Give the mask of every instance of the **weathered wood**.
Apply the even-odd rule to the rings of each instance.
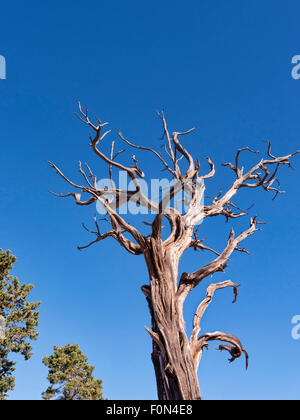
[[[148,330],[153,340],[153,346],[152,359],[154,366],[157,381],[158,397],[161,400],[195,400],[200,399],[200,392],[198,383],[197,374],[193,360],[188,340],[183,323],[183,313],[178,311],[176,294],[174,274],[178,271],[178,267],[171,266],[166,259],[163,244],[160,238],[156,239],[150,237],[148,245],[148,250],[144,254],[149,273],[150,283],[150,293],[147,297],[151,315],[152,323],[152,331]]]
[[[94,133],[94,137],[90,137],[93,152],[108,165],[111,188],[102,189],[98,186],[96,176],[87,164],[87,174],[80,164],[79,171],[84,179],[84,186],[73,182],[53,163],[48,163],[76,192],[55,195],[62,197],[73,197],[78,205],[85,206],[99,202],[108,214],[105,220],[112,227],[107,232],[101,233],[97,218],[94,219],[96,230],[91,232],[96,236],[95,240],[80,249],[86,248],[109,237],[114,239],[131,254],[144,255],[149,275],[149,285],[142,286],[142,290],[146,297],[151,315],[151,329],[146,328],[153,342],[152,359],[156,376],[158,396],[159,400],[201,400],[197,374],[197,369],[202,356],[203,349],[208,347],[209,341],[221,341],[229,344],[219,345],[219,350],[226,350],[231,354],[231,362],[245,353],[248,366],[248,354],[237,337],[220,332],[206,333],[198,337],[201,329],[200,321],[216,290],[233,287],[236,299],[238,285],[230,281],[212,284],[208,287],[205,299],[200,304],[195,312],[191,338],[187,337],[183,315],[183,305],[188,294],[205,279],[217,272],[224,272],[234,251],[249,253],[246,249],[240,247],[240,243],[258,230],[259,223],[256,216],[250,219],[250,227],[238,235],[231,229],[224,251],[219,252],[203,244],[203,240],[198,239],[199,223],[210,217],[221,215],[225,217],[227,221],[245,216],[249,211],[240,209],[232,200],[240,189],[260,187],[275,194],[273,198],[282,192],[276,175],[280,166],[291,166],[290,159],[300,151],[279,158],[271,154],[271,146],[268,142],[267,159],[262,159],[245,174],[243,167],[239,167],[240,154],[245,151],[259,153],[247,147],[238,150],[234,163],[224,163],[235,173],[235,179],[232,185],[225,193],[221,193],[212,199],[211,204],[203,206],[202,202],[205,189],[204,180],[211,178],[215,175],[215,167],[212,161],[207,157],[210,170],[206,175],[200,175],[200,162],[194,159],[180,141],[181,137],[191,133],[194,129],[183,132],[169,133],[164,113],[158,114],[163,124],[163,135],[166,139],[165,150],[167,155],[166,159],[152,148],[135,145],[118,132],[120,139],[132,148],[149,152],[158,158],[175,182],[159,203],[153,202],[144,194],[139,181],[145,175],[138,165],[136,157],[132,157],[133,165],[126,166],[115,160],[124,150],[114,153],[114,141],[112,144],[110,156],[106,156],[98,147],[109,132],[102,133],[102,129],[106,124],[98,120],[96,125],[90,121],[88,110],[83,111],[79,103],[79,117]],[[118,208],[130,201],[157,213],[152,225],[152,233],[148,236],[143,236],[138,229],[127,222],[118,212]],[[206,265],[191,273],[185,272],[178,276],[178,267],[181,256],[188,248],[213,252],[217,257]],[[112,171],[113,168],[127,173],[134,185],[134,190],[122,191],[114,187]],[[188,210],[183,215],[171,205],[171,201],[181,189],[189,193]],[[170,225],[170,236],[163,241],[162,236],[162,221],[164,217]],[[183,158],[188,168],[183,172],[179,163]],[[107,195],[115,197],[112,205],[107,198]],[[88,199],[82,200],[82,194],[88,194]],[[272,173],[269,169],[272,165],[276,167]],[[171,165],[167,163],[169,157]]]

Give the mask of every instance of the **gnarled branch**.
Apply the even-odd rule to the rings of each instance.
[[[245,212],[234,214],[230,209],[232,197],[236,195],[240,188],[254,188],[261,187],[267,192],[271,191],[275,192],[274,200],[279,193],[283,193],[280,189],[280,183],[275,177],[281,164],[291,167],[290,159],[300,152],[300,150],[285,156],[276,157],[270,153],[271,147],[270,143],[268,141],[268,156],[272,159],[261,159],[259,163],[252,167],[248,172],[244,174],[244,167],[239,168],[238,166],[240,153],[247,150],[255,154],[259,152],[252,150],[248,147],[238,150],[235,160],[235,164],[227,163],[223,165],[229,167],[236,173],[236,179],[228,191],[220,197],[214,200],[212,204],[204,208],[205,217],[224,215],[226,219],[240,217],[246,214]],[[275,164],[275,171],[271,174],[267,167]],[[274,182],[278,182],[278,188],[273,186]],[[257,181],[252,183],[248,183],[252,180]],[[261,174],[261,169],[264,173],[264,175]]]
[[[199,305],[195,313],[193,321],[193,329],[192,334],[190,340],[190,345],[194,345],[198,338],[199,333],[201,330],[201,321],[204,314],[211,302],[215,292],[217,290],[223,289],[228,287],[232,287],[234,292],[234,298],[233,303],[235,303],[237,299],[237,294],[238,294],[237,290],[239,286],[231,281],[230,280],[218,283],[209,285],[206,293],[206,297]]]
[[[258,222],[256,216],[250,220],[250,227],[239,235],[240,236],[235,237],[235,233],[232,228],[228,239],[227,244],[223,252],[214,260],[198,270],[190,274],[186,273],[183,273],[180,280],[177,293],[177,298],[182,305],[185,298],[190,291],[195,287],[205,278],[219,271],[224,271],[228,264],[228,260],[232,253],[236,250],[240,250],[238,246],[240,242],[244,240],[260,229],[257,228]]]
[[[225,350],[229,352],[231,356],[229,362],[231,363],[238,358],[243,354],[245,355],[246,363],[246,370],[248,367],[248,359],[249,359],[247,351],[243,347],[240,341],[236,336],[217,331],[218,332],[203,334],[198,340],[197,348],[195,352],[194,358],[197,354],[198,358],[200,353],[201,356],[204,347],[208,348],[208,341],[220,341],[230,343],[229,345],[220,345],[217,350]]]

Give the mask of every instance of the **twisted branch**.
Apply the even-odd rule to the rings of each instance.
[[[247,351],[243,347],[240,341],[236,336],[217,331],[213,333],[207,333],[203,335],[199,338],[196,352],[197,352],[201,355],[203,351],[203,348],[208,347],[208,341],[220,341],[230,343],[229,345],[220,345],[217,350],[225,350],[229,352],[231,356],[229,362],[231,363],[241,356],[243,354],[245,355],[246,363],[246,369],[248,369],[248,361],[249,357]],[[202,357],[199,354],[198,357]]]
[[[193,345],[197,341],[199,333],[201,330],[201,321],[204,314],[211,302],[213,298],[215,291],[229,287],[232,287],[234,292],[234,298],[233,303],[236,303],[238,293],[237,290],[239,286],[232,282],[233,281],[228,280],[223,282],[218,283],[209,285],[206,293],[206,297],[198,306],[194,316],[193,323],[193,329],[190,340],[190,344]]]

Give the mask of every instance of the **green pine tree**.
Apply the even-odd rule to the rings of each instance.
[[[38,325],[39,313],[37,310],[40,306],[40,302],[34,303],[29,301],[28,297],[33,287],[32,285],[20,284],[19,280],[9,274],[13,267],[13,264],[17,261],[16,257],[10,254],[10,251],[4,251],[0,248],[0,345],[0,400],[6,399],[9,391],[14,390],[15,380],[13,373],[15,370],[15,362],[10,360],[11,353],[20,353],[27,361],[31,356],[32,347],[29,340],[36,340],[38,336],[36,329]]]
[[[52,399],[67,400],[103,400],[102,389],[102,381],[94,379],[93,375],[94,367],[88,364],[87,358],[77,345],[68,344],[68,345],[61,347],[54,346],[54,354],[48,357],[43,357],[43,362],[49,369],[48,379],[50,383],[50,385],[46,391],[42,394],[43,399],[48,400]]]

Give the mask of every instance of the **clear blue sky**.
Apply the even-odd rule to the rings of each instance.
[[[78,343],[96,368],[95,375],[103,379],[105,396],[111,399],[156,399],[155,380],[150,358],[151,341],[144,329],[150,322],[147,306],[139,287],[148,281],[143,258],[132,256],[109,240],[79,253],[75,247],[91,239],[81,228],[81,222],[90,223],[95,209],[75,206],[71,200],[56,199],[47,191],[67,192],[68,188],[46,164],[45,159],[55,161],[70,175],[78,176],[78,159],[90,163],[99,177],[106,174],[104,166],[93,156],[88,144],[88,131],[74,116],[77,99],[89,106],[90,112],[111,123],[114,131],[118,127],[131,139],[149,146],[160,146],[161,125],[155,114],[156,109],[164,108],[171,128],[179,131],[197,125],[198,131],[185,140],[191,151],[203,160],[209,154],[217,164],[217,176],[206,186],[211,195],[230,184],[232,176],[230,169],[221,167],[222,162],[231,160],[237,148],[246,145],[263,150],[263,139],[271,139],[275,155],[288,153],[300,148],[300,82],[291,78],[291,58],[300,52],[300,1],[165,1],[43,1],[9,1],[1,6],[0,27],[0,53],[7,59],[7,80],[0,80],[0,175],[0,247],[12,250],[18,259],[14,272],[22,281],[34,283],[33,299],[41,300],[40,337],[34,345],[34,355],[28,363],[18,359],[15,391],[10,395],[14,399],[38,399],[45,388],[47,371],[41,363],[42,357],[51,353],[53,345]],[[291,338],[291,317],[300,313],[299,206],[299,161],[296,157],[294,171],[283,168],[280,181],[287,194],[274,201],[268,193],[242,194],[239,202],[243,205],[257,203],[252,211],[269,223],[245,244],[252,255],[235,255],[225,275],[214,276],[219,281],[229,279],[242,284],[238,302],[233,306],[231,291],[218,292],[203,322],[203,331],[223,330],[238,335],[250,354],[249,371],[245,371],[243,359],[228,365],[227,354],[216,352],[214,344],[204,355],[199,373],[202,394],[205,399],[258,398],[283,399],[300,398],[300,342]],[[201,236],[207,236],[209,245],[222,249],[231,226],[216,218],[201,226]],[[184,314],[190,331],[193,312],[205,293],[209,279],[191,293]],[[190,271],[206,263],[212,255],[188,253],[182,263],[182,271]],[[161,168],[147,156],[143,169],[151,176]],[[237,231],[248,225],[247,219],[235,224]]]

